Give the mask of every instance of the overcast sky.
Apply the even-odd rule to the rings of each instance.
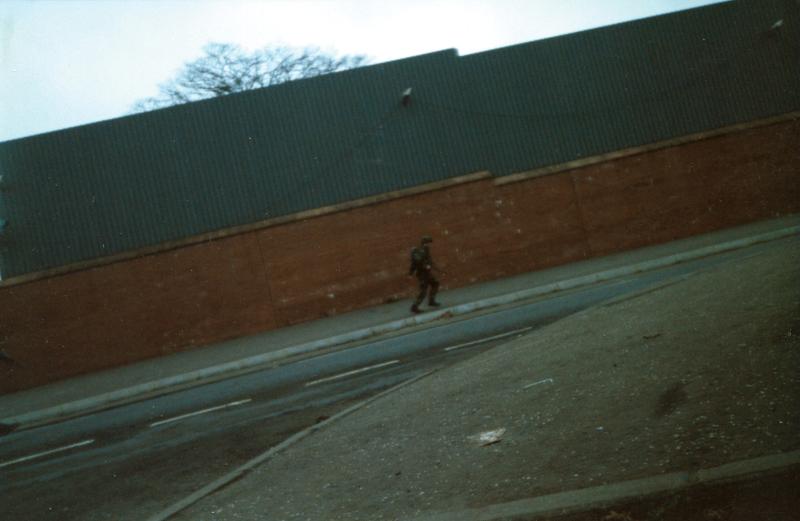
[[[135,101],[156,94],[158,85],[174,76],[183,63],[201,56],[203,46],[211,41],[236,43],[250,50],[274,44],[317,47],[333,53],[366,54],[376,63],[455,47],[461,55],[713,3],[718,0],[225,0],[0,0],[0,141],[126,115]]]

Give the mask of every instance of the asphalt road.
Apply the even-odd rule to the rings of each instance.
[[[38,520],[144,519],[304,428],[378,392],[434,368],[445,367],[597,303],[668,284],[689,273],[720,263],[756,254],[760,249],[772,247],[770,243],[568,292],[565,292],[379,338],[245,375],[54,424],[10,434],[0,439],[0,493],[5,519]]]

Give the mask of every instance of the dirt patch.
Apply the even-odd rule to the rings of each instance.
[[[686,392],[684,383],[676,383],[660,395],[657,402],[654,413],[655,417],[660,418],[671,414],[682,404],[688,402],[688,396]]]

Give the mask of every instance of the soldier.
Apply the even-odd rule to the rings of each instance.
[[[412,313],[420,313],[419,306],[425,298],[426,294],[430,288],[429,296],[429,306],[436,307],[441,306],[435,299],[439,286],[439,282],[434,276],[432,272],[434,270],[441,271],[435,265],[432,260],[428,244],[432,243],[432,238],[429,236],[423,236],[420,246],[414,248],[411,253],[411,264],[409,275],[416,274],[419,284],[419,293],[411,308]]]

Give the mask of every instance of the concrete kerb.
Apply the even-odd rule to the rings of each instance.
[[[792,451],[728,463],[720,466],[706,469],[679,471],[661,475],[535,497],[491,505],[481,508],[447,512],[434,512],[415,517],[407,521],[498,521],[518,517],[557,515],[586,511],[634,499],[668,493],[675,493],[695,485],[726,481],[735,481],[785,469],[800,464],[800,451]]]
[[[150,382],[41,410],[1,419],[0,424],[15,425],[17,430],[21,430],[90,412],[125,404],[149,396],[164,394],[180,388],[201,385],[231,375],[263,368],[280,360],[299,355],[303,355],[411,327],[529,299],[560,291],[569,290],[634,274],[661,268],[695,259],[789,236],[800,232],[800,224],[774,231],[704,247],[627,266],[620,267],[502,295],[421,314],[286,348]]]

